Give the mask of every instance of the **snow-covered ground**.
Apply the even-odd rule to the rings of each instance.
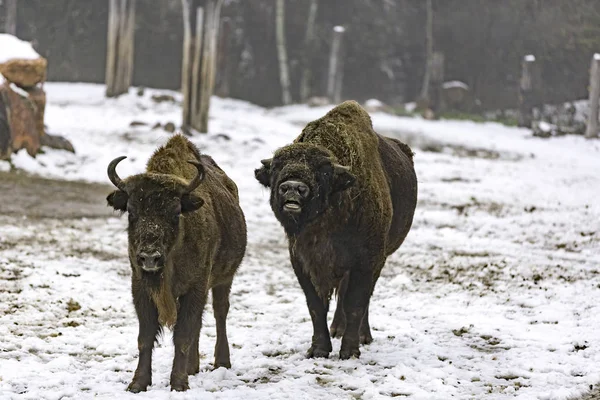
[[[32,219],[0,216],[0,399],[132,398],[369,399],[396,397],[415,399],[565,399],[584,392],[600,381],[600,142],[565,136],[547,141],[530,137],[529,131],[493,124],[401,118],[382,114],[372,115],[377,131],[402,138],[414,146],[419,188],[419,202],[413,227],[404,245],[388,261],[374,294],[370,313],[374,342],[363,347],[361,359],[339,361],[339,341],[335,340],[331,359],[306,360],[312,329],[304,298],[290,267],[283,232],[268,207],[268,194],[254,179],[253,170],[278,147],[291,141],[305,123],[324,114],[328,109],[293,106],[268,110],[241,101],[213,98],[209,134],[191,138],[206,153],[210,154],[238,184],[249,230],[248,252],[233,285],[228,323],[233,369],[211,370],[215,333],[211,307],[206,309],[200,343],[202,372],[190,378],[190,392],[170,394],[168,385],[173,349],[168,333],[154,352],[153,383],[148,392],[136,395],[124,393],[137,362],[137,322],[131,301],[124,217],[85,219]],[[134,94],[111,100],[103,99],[103,85],[48,83],[46,121],[51,131],[68,137],[78,154],[50,150],[34,159],[22,152],[13,157],[14,167],[60,179],[106,182],[107,162],[120,155],[130,156],[118,166],[121,177],[142,171],[149,156],[170,134],[150,128],[157,122],[180,124],[180,107],[174,102],[153,103],[150,96],[165,91],[146,90],[142,98]],[[128,127],[133,120],[150,124],[146,126]],[[9,163],[0,162],[1,169],[9,170]]]

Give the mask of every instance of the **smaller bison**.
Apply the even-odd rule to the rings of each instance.
[[[271,190],[270,203],[273,212],[284,228],[289,242],[289,252],[294,271],[305,294],[314,330],[308,357],[328,357],[332,349],[330,333],[327,329],[327,316],[330,295],[336,290],[338,294],[338,305],[331,328],[331,336],[342,336],[340,359],[360,356],[359,343],[370,343],[372,339],[368,318],[370,297],[387,257],[400,247],[411,227],[417,199],[417,182],[410,147],[396,140],[384,137],[374,132],[369,115],[356,102],[350,101],[339,105],[322,118],[308,124],[294,143],[277,150],[272,159],[262,161],[263,166],[255,171],[256,180]]]
[[[234,275],[244,255],[247,241],[245,220],[239,202],[237,186],[209,156],[200,154],[199,150],[183,136],[175,135],[149,159],[146,172],[121,180],[114,169],[124,157],[117,158],[108,165],[108,177],[118,189],[107,196],[108,204],[116,210],[128,213],[128,250],[132,273],[132,288],[133,300],[139,323],[138,349],[139,361],[132,381],[126,390],[133,392],[145,391],[151,383],[151,361],[154,342],[164,326],[172,328],[175,352],[170,380],[171,390],[183,391],[188,389],[188,375],[199,373],[199,337],[208,290],[212,288],[213,304],[217,334],[214,367],[230,367],[230,355],[226,329],[226,320],[229,308],[229,295]]]

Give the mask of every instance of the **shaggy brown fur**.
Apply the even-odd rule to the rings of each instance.
[[[226,332],[226,319],[229,307],[229,293],[234,275],[244,255],[246,243],[246,224],[239,202],[237,187],[209,156],[201,155],[196,147],[183,136],[175,135],[149,159],[146,172],[117,182],[120,189],[110,194],[107,199],[110,206],[129,213],[129,255],[132,271],[132,290],[134,303],[139,321],[139,364],[128,390],[135,392],[144,391],[151,382],[151,358],[154,342],[163,326],[174,327],[175,354],[171,376],[171,389],[185,391],[188,387],[188,375],[199,372],[198,341],[208,290],[212,288],[213,304],[217,330],[217,343],[215,349],[215,368],[222,366],[230,367],[229,349]],[[187,194],[185,189],[198,174],[204,174],[198,188]],[[191,165],[187,160],[195,160],[199,166]]]
[[[255,170],[256,178],[264,185],[271,188],[270,205],[287,234],[292,265],[306,296],[314,328],[312,345],[308,353],[309,357],[327,356],[331,350],[330,336],[325,324],[329,298],[334,289],[338,289],[339,301],[331,331],[332,336],[343,335],[340,357],[344,359],[360,355],[359,342],[367,343],[372,340],[368,320],[368,305],[371,294],[387,257],[401,245],[411,226],[417,198],[417,183],[410,148],[397,140],[384,137],[374,133],[369,115],[355,102],[350,101],[341,104],[322,118],[308,124],[295,142],[276,151],[272,160],[263,160],[263,167]]]

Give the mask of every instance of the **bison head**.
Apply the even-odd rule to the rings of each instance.
[[[302,143],[295,143],[277,151],[273,159],[263,160],[261,168],[255,170],[255,177],[263,186],[271,188],[270,202],[273,212],[289,234],[296,234],[308,223],[314,220],[336,201],[336,196],[353,185],[355,178],[348,167],[340,165],[335,162],[331,153],[326,150],[313,145]]]
[[[128,213],[129,254],[133,266],[149,273],[161,271],[164,266],[169,253],[177,241],[181,215],[198,210],[204,202],[200,197],[192,192],[198,187],[204,178],[204,167],[199,161],[187,161],[197,168],[197,175],[189,183],[178,177],[166,174],[146,173],[135,175],[123,180],[118,176],[115,169],[118,163],[127,157],[118,157],[108,165],[108,175],[110,180],[118,189],[107,196],[108,205],[119,211]]]

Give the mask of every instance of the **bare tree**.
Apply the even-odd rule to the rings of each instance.
[[[426,59],[425,72],[421,89],[420,100],[424,103],[428,103],[430,100],[429,94],[430,92],[430,84],[433,60],[433,11],[432,0],[426,0],[426,11],[427,15],[426,20]]]
[[[333,36],[329,64],[327,92],[327,98],[334,103],[339,103],[341,100],[341,96],[343,76],[342,40],[345,30],[345,28],[341,26],[335,26],[333,29]]]
[[[204,133],[208,131],[208,118],[210,103],[210,98],[214,91],[216,71],[217,49],[217,41],[220,22],[220,13],[223,2],[222,0],[210,0],[206,2],[205,8],[197,7],[193,10],[189,0],[182,0],[184,23],[184,40],[182,74],[183,112],[183,121],[182,126],[184,130],[194,129]],[[191,17],[194,10],[196,17],[195,35],[192,36],[192,24]]]
[[[304,41],[304,53],[303,68],[300,86],[300,98],[302,102],[306,102],[310,95],[311,79],[311,64],[313,44],[315,36],[315,26],[318,4],[318,0],[311,0],[309,10]]]
[[[285,15],[284,0],[276,0],[276,31],[277,51],[279,63],[279,69],[280,81],[282,92],[282,100],[285,105],[290,104],[292,101],[290,91],[290,83],[288,62],[285,35]]]
[[[110,0],[109,7],[109,11],[106,66],[105,76],[107,97],[116,97],[127,92],[131,84],[133,72],[133,65],[135,22],[135,14],[136,0]]]
[[[17,30],[17,0],[4,0],[5,4],[5,13],[6,11],[5,20],[5,27],[4,31],[9,34],[16,36]]]

